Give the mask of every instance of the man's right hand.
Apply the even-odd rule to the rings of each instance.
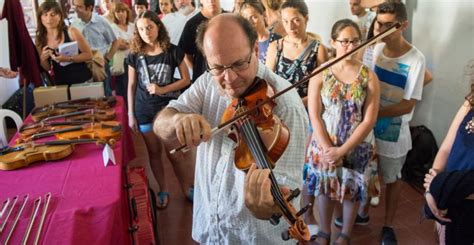
[[[173,120],[176,130],[176,135],[178,139],[181,144],[185,144],[189,147],[194,146],[198,146],[202,142],[206,142],[211,136],[211,126],[204,117],[198,114],[189,114],[179,113],[173,116]]]

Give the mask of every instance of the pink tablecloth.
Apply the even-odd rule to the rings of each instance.
[[[33,207],[33,200],[39,196],[43,196],[49,192],[53,193],[48,213],[41,233],[40,244],[130,244],[130,237],[128,231],[129,217],[126,194],[123,188],[124,182],[124,167],[134,156],[133,147],[122,97],[117,97],[118,102],[116,107],[117,117],[122,122],[122,138],[117,143],[114,149],[117,165],[104,167],[102,156],[103,147],[94,144],[76,145],[74,152],[68,157],[62,160],[51,162],[41,162],[35,163],[26,168],[12,171],[0,171],[0,207],[3,200],[19,195],[16,211],[20,205],[25,194],[29,194],[29,201],[21,216],[9,244],[20,244],[27,226]],[[3,244],[12,225],[15,214],[10,217],[5,230],[0,235],[0,244]],[[29,241],[33,240],[40,220],[37,216]]]

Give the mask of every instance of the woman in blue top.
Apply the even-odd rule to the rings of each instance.
[[[147,11],[139,16],[135,25],[135,30],[128,58],[128,73],[129,77],[128,92],[128,106],[129,126],[133,131],[142,133],[148,150],[150,165],[160,187],[160,193],[158,193],[159,201],[158,208],[166,208],[168,201],[168,195],[164,172],[163,164],[167,159],[166,155],[163,155],[163,145],[153,132],[152,128],[153,120],[157,113],[168,104],[170,100],[178,98],[180,94],[180,90],[190,84],[190,77],[184,59],[184,52],[174,45],[170,44],[170,39],[167,31],[157,14],[151,11]],[[176,68],[178,68],[181,76],[180,80],[175,81],[173,75]]]
[[[265,28],[265,9],[263,5],[259,2],[255,1],[250,1],[243,3],[240,9],[240,14],[251,23],[258,35],[259,59],[264,65],[266,61],[266,56],[268,47],[270,43],[281,38],[281,36]]]
[[[471,86],[471,92],[466,98],[466,100],[457,113],[440,148],[434,161],[433,166],[425,177],[425,182],[424,186],[426,189],[425,197],[428,205],[434,215],[440,222],[449,222],[445,227],[438,224],[440,239],[443,243],[457,237],[457,239],[468,236],[472,238],[472,227],[464,227],[467,225],[461,222],[465,222],[448,218],[448,210],[439,210],[433,195],[429,192],[432,181],[438,173],[445,171],[454,171],[459,170],[461,171],[474,170],[474,80]],[[459,208],[468,213],[463,213],[464,219],[472,219],[468,222],[473,223],[472,217],[474,217],[474,193],[459,203]],[[462,212],[456,209],[457,212]]]

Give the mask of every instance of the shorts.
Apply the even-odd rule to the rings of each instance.
[[[143,134],[150,132],[153,130],[153,124],[151,123],[147,123],[149,124],[139,124],[139,131]]]
[[[395,182],[400,179],[401,179],[402,176],[401,171],[406,160],[406,155],[403,156],[398,158],[391,158],[380,155],[378,156],[379,162],[379,167],[382,174],[382,178],[385,184],[390,184]]]

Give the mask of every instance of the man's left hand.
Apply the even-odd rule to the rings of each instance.
[[[252,164],[246,176],[244,191],[245,191],[245,204],[247,208],[251,211],[256,218],[261,219],[269,219],[272,215],[276,213],[280,213],[279,209],[275,203],[273,197],[271,193],[271,181],[269,177],[270,171],[269,169],[257,169],[255,164]]]

